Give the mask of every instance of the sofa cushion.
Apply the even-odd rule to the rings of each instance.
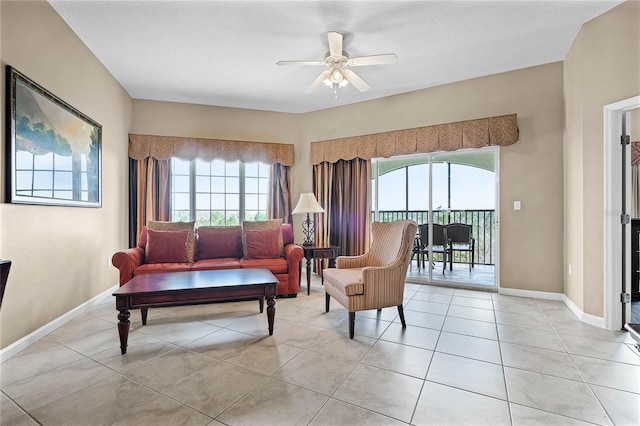
[[[227,269],[236,269],[241,268],[241,262],[239,258],[216,258],[214,259],[205,259],[199,260],[192,265],[191,270],[204,270]]]
[[[251,231],[270,230],[277,229],[279,232],[279,239],[278,243],[279,247],[279,252],[278,257],[284,255],[284,247],[282,233],[282,219],[271,219],[273,220],[259,221],[244,221],[242,226],[243,230],[242,241],[243,257],[247,257],[246,231]]]
[[[188,222],[174,222],[152,221],[147,222],[147,229],[157,231],[181,231],[185,230],[189,231],[189,237],[187,243],[187,262],[193,263],[195,259],[195,231],[194,227],[195,223],[194,221]],[[148,237],[147,239],[147,245],[148,243]]]
[[[267,259],[280,257],[280,250],[279,239],[282,235],[280,230],[276,229],[266,229],[268,230],[253,231],[249,230],[245,231],[245,235],[247,251],[245,258],[250,259]]]
[[[148,230],[147,235],[147,240],[145,252],[145,263],[187,263],[187,243],[189,236],[189,231],[160,231]]]
[[[242,268],[266,268],[270,270],[273,274],[285,274],[289,272],[287,262],[284,258],[277,257],[279,258],[265,259],[250,259],[242,258],[241,261]]]
[[[133,270],[133,275],[135,276],[140,274],[151,273],[176,272],[189,271],[191,268],[191,264],[187,263],[145,263]]]
[[[355,296],[364,294],[364,285],[362,279],[362,268],[342,269],[329,268],[323,270],[325,282],[329,282],[337,288],[339,288],[348,296]]]
[[[242,257],[242,228],[239,226],[202,226],[197,228],[197,259],[238,258]]]

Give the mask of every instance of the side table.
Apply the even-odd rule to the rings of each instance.
[[[316,259],[329,259],[329,267],[335,267],[335,260],[338,255],[338,252],[340,247],[335,245],[324,245],[320,246],[316,245],[301,245],[304,251],[304,257],[306,260],[307,292],[308,296],[310,293],[311,269],[311,260]],[[321,270],[322,284],[323,282],[323,274],[322,276],[323,263],[321,263]]]

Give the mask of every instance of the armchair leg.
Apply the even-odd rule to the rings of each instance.
[[[330,296],[329,294],[325,292],[325,312],[329,312],[330,304]]]
[[[353,339],[354,337],[355,316],[355,312],[349,312],[349,335],[350,339]]]
[[[398,311],[402,325],[403,328],[406,328],[406,324],[402,305],[397,305]]]

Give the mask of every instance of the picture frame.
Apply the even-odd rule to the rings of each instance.
[[[101,125],[12,67],[6,66],[6,119],[7,146],[6,153],[6,192],[8,201],[12,203],[83,207],[102,207],[101,159],[102,129]]]

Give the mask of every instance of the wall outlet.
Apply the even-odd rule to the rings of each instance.
[[[571,276],[572,274],[572,267],[570,263],[568,266],[568,275]]]
[[[514,210],[521,210],[521,201],[514,201],[513,203],[514,207],[513,206]]]
[[[111,259],[110,257],[106,257],[106,266],[108,269],[111,265]]]

